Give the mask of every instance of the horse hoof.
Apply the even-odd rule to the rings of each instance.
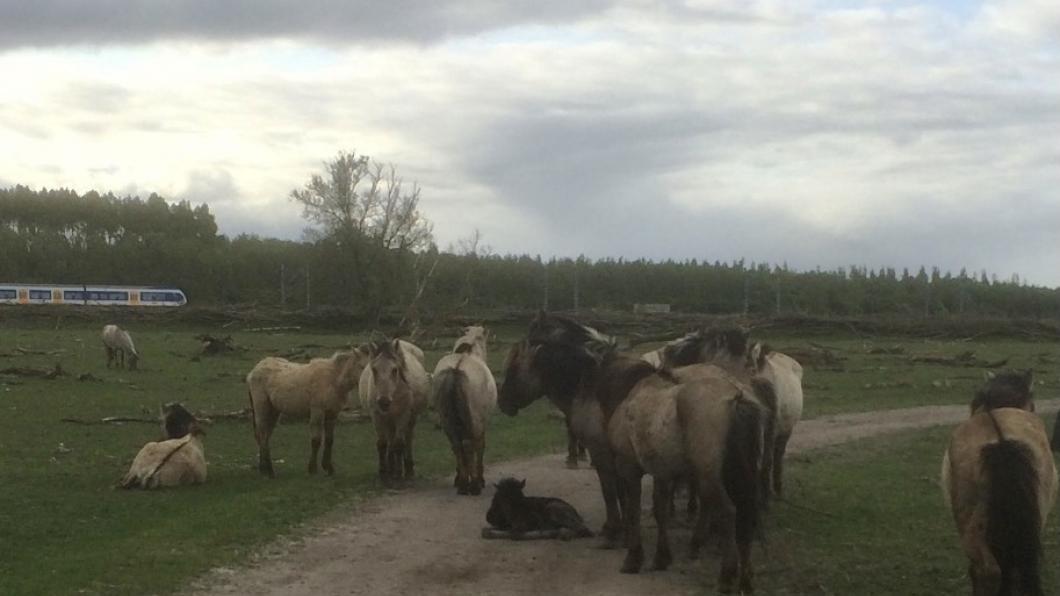
[[[642,557],[631,553],[631,554],[627,556],[620,570],[622,573],[633,574],[639,573],[642,566]]]
[[[672,562],[672,557],[669,553],[665,553],[667,554],[661,555],[657,554],[654,559],[652,569],[654,571],[665,571],[669,567]]]

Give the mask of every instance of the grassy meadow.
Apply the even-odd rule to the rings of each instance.
[[[791,483],[786,502],[776,503],[768,518],[765,544],[757,546],[757,573],[759,593],[782,595],[836,595],[841,594],[921,596],[971,593],[966,573],[968,562],[960,549],[955,525],[944,501],[938,483],[942,455],[953,427],[942,427],[859,441],[793,456],[785,472]],[[1060,557],[1060,519],[1055,510],[1044,533],[1043,586],[1046,594],[1060,593],[1060,574],[1055,563]],[[703,580],[713,586],[713,577]]]
[[[269,355],[324,356],[367,338],[352,331],[259,333],[201,328],[163,328],[146,324],[129,326],[142,356],[140,371],[106,370],[98,325],[49,326],[0,320],[0,368],[62,366],[66,375],[50,380],[0,374],[0,594],[91,593],[123,594],[164,593],[184,587],[189,579],[213,566],[235,564],[277,537],[341,505],[384,492],[376,477],[375,433],[367,422],[339,422],[335,450],[336,477],[308,477],[304,469],[310,441],[303,421],[282,422],[272,439],[277,479],[263,479],[256,471],[256,448],[248,420],[217,420],[204,439],[210,469],[208,483],[196,488],[146,493],[112,489],[140,447],[160,434],[156,423],[90,424],[62,422],[63,417],[93,420],[108,416],[154,417],[163,402],[178,401],[199,412],[227,412],[247,407],[243,377],[259,358]],[[780,507],[769,547],[792,558],[784,581],[807,591],[780,592],[782,585],[766,573],[761,582],[781,593],[857,593],[839,589],[813,592],[816,585],[840,586],[817,564],[787,579],[811,557],[838,557],[831,573],[848,574],[851,581],[878,582],[882,587],[896,571],[923,573],[923,559],[911,553],[922,546],[905,532],[890,529],[902,559],[882,552],[879,562],[860,571],[838,562],[863,551],[863,542],[879,539],[858,527],[896,526],[878,518],[881,504],[902,500],[911,485],[929,487],[945,435],[928,432],[908,439],[894,452],[889,439],[853,449],[802,456],[792,469],[793,499],[815,509],[834,511],[834,519]],[[981,368],[912,363],[915,356],[952,356],[972,349],[983,360],[1010,358],[1009,365],[1035,369],[1042,385],[1038,394],[1048,398],[1056,383],[1060,353],[1055,345],[1013,341],[957,342],[887,339],[766,337],[775,348],[809,356],[805,368],[806,417],[937,403],[966,403],[983,376]],[[489,433],[487,459],[495,461],[564,450],[566,433],[540,402],[513,419],[496,414]],[[418,425],[415,446],[418,472],[422,478],[451,474],[452,458],[443,436],[430,416]],[[942,505],[934,487],[913,519],[941,518],[936,543],[946,547],[935,565],[946,578],[959,578],[964,566],[953,560],[956,548],[948,518],[929,508]],[[197,359],[199,333],[231,334],[240,351]],[[490,351],[490,365],[498,375],[508,347],[522,329],[500,329]],[[429,368],[451,346],[452,336],[423,341]],[[867,491],[863,501],[845,494],[838,485]],[[887,469],[872,477],[873,466]],[[876,347],[897,353],[872,353]]]

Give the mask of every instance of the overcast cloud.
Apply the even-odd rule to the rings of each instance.
[[[0,5],[0,155],[0,180],[36,186],[107,190],[135,189],[210,204],[223,232],[298,237],[305,226],[287,195],[340,149],[354,149],[390,163],[423,187],[423,205],[442,246],[480,228],[495,251],[543,254],[785,262],[800,269],[854,265],[982,270],[1060,286],[1060,260],[1055,257],[1060,215],[1060,4],[1044,1],[828,1],[796,3],[776,1],[441,3],[314,3],[310,12],[284,2],[49,2]]]

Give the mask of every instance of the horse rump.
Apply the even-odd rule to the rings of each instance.
[[[1003,438],[998,442],[984,446],[980,453],[980,460],[988,480],[986,541],[1001,570],[1001,587],[998,594],[1010,594],[1017,585],[1021,593],[1031,595],[1042,594],[1039,565],[1042,553],[1040,530],[1041,522],[1038,497],[1039,479],[1034,463],[1034,453],[1022,442]]]
[[[458,472],[455,482],[459,492],[463,494],[474,488],[470,479],[470,469],[474,461],[474,450],[473,446],[474,430],[469,401],[465,391],[468,381],[467,375],[458,368],[448,368],[438,373],[434,379],[432,401],[438,411],[444,432],[458,461]]]

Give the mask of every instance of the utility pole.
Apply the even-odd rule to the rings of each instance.
[[[285,265],[281,262],[280,269],[280,283],[281,305],[286,307],[286,299],[285,276]]]
[[[743,307],[743,315],[746,316],[749,311],[749,277],[745,276],[744,286]]]
[[[543,310],[548,311],[549,309],[549,263],[545,262],[544,265],[544,291]]]
[[[576,313],[579,311],[579,304],[580,300],[579,291],[579,285],[578,264],[576,260],[574,267],[573,301],[573,306]]]
[[[305,269],[305,286],[306,292],[305,307],[308,311],[311,303],[310,296],[311,296],[310,289],[310,277],[308,265]]]

